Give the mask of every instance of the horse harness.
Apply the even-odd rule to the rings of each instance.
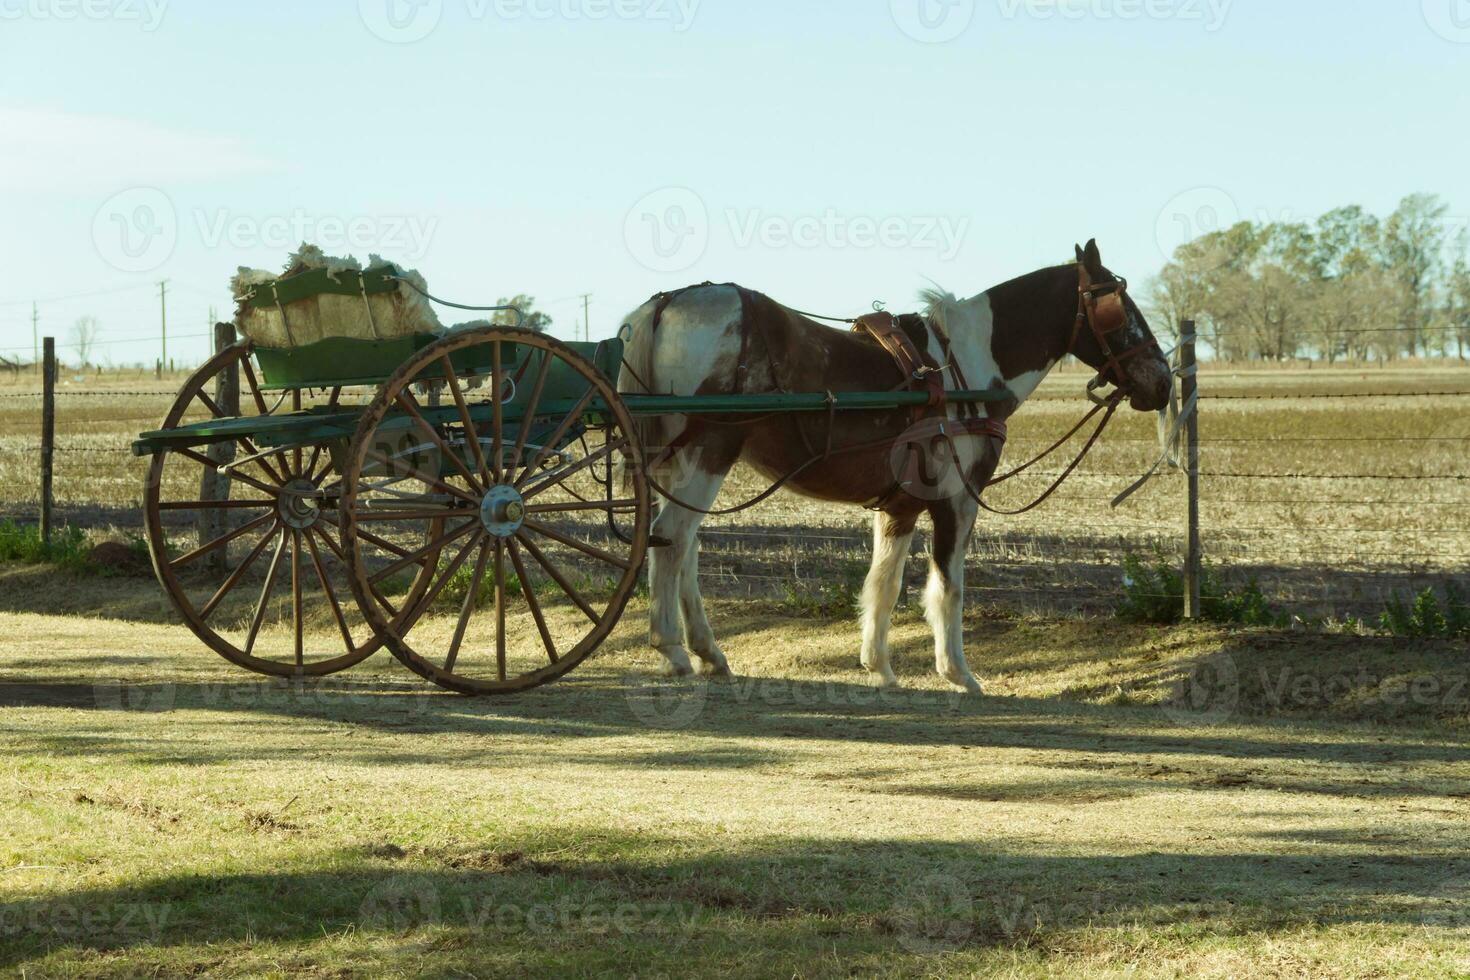
[[[852,325],[852,332],[869,337],[891,356],[903,379],[896,389],[926,393],[928,401],[911,409],[911,427],[896,439],[838,448],[831,445],[835,408],[829,408],[825,447],[752,500],[725,510],[708,510],[687,504],[658,484],[651,472],[697,438],[707,420],[691,417],[686,428],[647,469],[650,482],[661,495],[685,509],[705,515],[731,515],[763,502],[806,470],[835,456],[905,445],[905,464],[892,490],[868,505],[871,510],[885,510],[919,480],[926,453],[943,444],[954,461],[958,461],[955,437],[986,436],[1003,445],[1007,438],[1006,422],[981,415],[975,404],[960,405],[960,418],[951,418],[944,376],[948,371],[956,390],[969,390],[962,367],[952,355],[950,338],[938,322],[913,315],[899,317],[881,310],[853,319],[814,317]],[[1075,354],[1084,329],[1091,331],[1105,361],[1086,390],[1095,407],[1058,441],[1028,462],[976,488],[965,474],[959,474],[967,494],[981,507],[993,513],[1013,516],[1030,512],[1051,497],[1089,454],[1126,396],[1125,363],[1158,345],[1154,338],[1122,352],[1115,351],[1112,338],[1127,328],[1126,303],[1127,281],[1095,282],[1083,263],[1078,263],[1078,310],[1067,353]],[[1100,413],[1105,413],[1078,456],[1037,500],[1017,511],[998,510],[983,502],[983,490],[1022,474],[1059,449]],[[740,351],[732,393],[742,393],[748,380],[752,338],[749,291],[731,282],[741,301]],[[932,331],[946,362],[942,364],[919,349],[903,325],[911,320]],[[657,295],[651,323],[655,333],[668,306],[686,290],[714,285],[708,282]],[[762,327],[758,327],[773,381],[777,378],[774,353]],[[1104,398],[1096,392],[1109,383],[1119,389]],[[650,394],[648,383],[637,379]]]
[[[854,333],[869,336],[892,357],[904,381],[899,386],[928,395],[928,402],[912,409],[910,428],[899,438],[904,446],[904,463],[895,485],[886,493],[869,504],[870,509],[883,510],[899,497],[905,495],[920,479],[925,461],[942,444],[956,464],[959,458],[954,438],[964,436],[984,436],[998,441],[997,454],[1007,439],[1007,426],[1003,420],[982,416],[973,402],[960,405],[960,418],[951,418],[944,374],[949,372],[957,390],[968,390],[968,384],[958,360],[953,357],[951,341],[939,322],[912,317],[932,332],[948,365],[938,363],[918,348],[903,325],[903,320],[885,311],[879,311],[857,318],[852,328]]]

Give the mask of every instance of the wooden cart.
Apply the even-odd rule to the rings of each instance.
[[[141,434],[133,451],[150,458],[145,489],[147,535],[157,575],[182,618],[207,646],[239,666],[276,677],[324,676],[354,666],[384,646],[416,673],[450,690],[475,695],[518,692],[551,682],[578,666],[608,637],[637,587],[650,540],[651,494],[635,417],[658,414],[694,415],[894,410],[923,402],[918,392],[690,396],[620,395],[616,386],[623,341],[577,344],[510,327],[476,326],[448,333],[383,340],[330,339],[290,350],[237,346],[216,355],[186,383],[159,430]],[[295,283],[296,288],[356,291],[396,288],[389,275],[369,271]],[[228,411],[212,393],[219,378],[237,373],[242,380],[241,411]],[[1006,392],[951,392],[955,402],[995,400]]]

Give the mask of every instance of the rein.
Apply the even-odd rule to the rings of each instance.
[[[975,491],[968,479],[963,480],[966,490],[975,502],[986,511],[1001,516],[1020,516],[1035,510],[1055,493],[1081,464],[1099,440],[1114,416],[1125,395],[1121,392],[1117,392],[1097,404],[1070,430],[1050,447],[1031,460],[1000,477],[989,480],[979,492]],[[1043,494],[1030,504],[1018,510],[1005,510],[992,507],[981,498],[984,490],[1005,482],[1028,470],[1063,446],[1093,418],[1105,410],[1104,415],[1078,455]],[[952,454],[956,451],[951,447]]]

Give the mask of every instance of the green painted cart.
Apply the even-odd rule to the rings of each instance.
[[[240,667],[278,677],[324,676],[351,667],[385,646],[410,669],[446,688],[471,695],[519,692],[558,679],[591,655],[614,629],[639,580],[650,540],[651,494],[635,417],[659,414],[701,415],[891,409],[922,402],[925,395],[903,392],[808,394],[673,397],[622,395],[615,388],[623,343],[573,344],[512,327],[487,326],[380,341],[330,339],[286,350],[238,345],[215,356],[186,383],[160,429],[141,434],[133,451],[150,459],[145,488],[147,535],[158,577],[183,619],[205,644]],[[359,290],[391,288],[366,274],[304,284],[305,288]],[[221,403],[221,379],[238,375],[240,408]],[[967,392],[955,400],[993,400],[997,392]]]

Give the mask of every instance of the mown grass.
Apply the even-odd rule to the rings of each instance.
[[[903,692],[866,688],[856,666],[857,624],[770,602],[716,600],[711,611],[738,676],[726,683],[656,680],[638,602],[601,656],[555,687],[501,701],[469,701],[433,692],[382,655],[343,677],[298,685],[241,675],[197,646],[142,580],[101,580],[36,566],[0,567],[0,821],[0,970],[28,976],[853,976],[1460,976],[1470,969],[1470,739],[1465,644],[991,615],[974,609],[965,634],[988,697],[959,699],[932,678],[929,631],[914,611],[901,611],[893,634]]]

